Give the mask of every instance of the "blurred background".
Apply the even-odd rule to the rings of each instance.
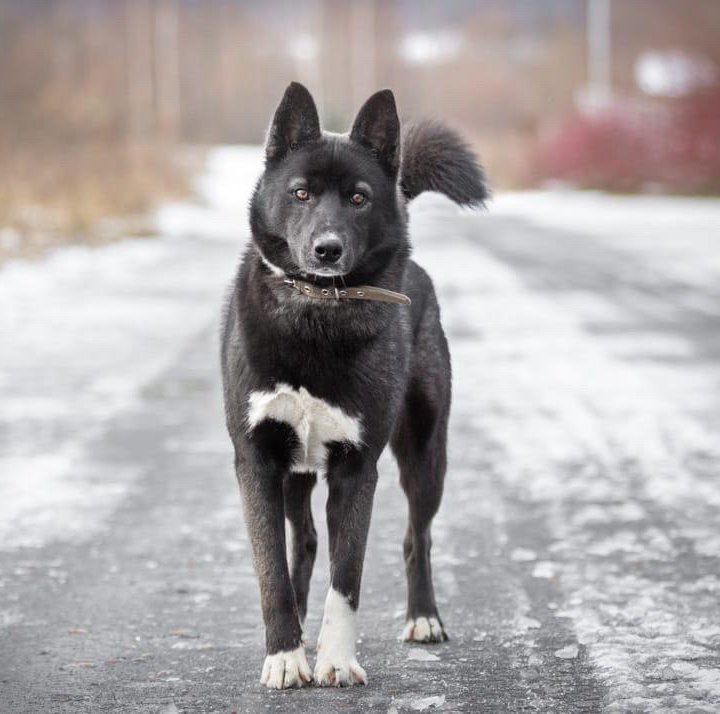
[[[261,143],[273,108],[290,78],[307,84],[316,97],[327,129],[345,130],[361,102],[378,87],[392,87],[405,120],[436,114],[461,129],[482,155],[495,189],[538,187],[552,182],[624,192],[718,193],[720,186],[720,5],[716,0],[455,0],[443,2],[428,0],[308,0],[302,3],[273,0],[0,0],[0,256],[30,255],[62,241],[98,241],[148,230],[142,215],[160,199],[183,194],[202,159],[202,147],[222,143]]]
[[[0,711],[4,712],[257,712],[273,707],[296,712],[381,711],[720,712],[720,533],[720,0],[264,0],[0,0]],[[305,82],[316,98],[326,128],[345,131],[365,98],[381,86],[394,89],[403,120],[437,117],[460,130],[486,164],[495,195],[485,211],[462,210],[437,194],[425,193],[409,205],[413,257],[433,276],[454,363],[447,489],[433,529],[433,566],[439,605],[452,640],[429,651],[400,644],[406,597],[401,546],[406,508],[392,460],[383,457],[364,573],[358,649],[371,686],[270,699],[258,684],[264,641],[258,594],[223,415],[217,351],[221,305],[248,234],[247,202],[262,165],[262,141],[275,107],[290,80]],[[313,495],[320,542],[306,629],[312,662],[328,574],[321,486]]]

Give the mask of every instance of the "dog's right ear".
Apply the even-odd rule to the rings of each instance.
[[[313,99],[309,91],[302,85],[293,81],[287,88],[275,114],[269,130],[266,145],[266,160],[271,161],[276,161],[285,157],[287,153],[309,142],[319,139],[321,135],[318,113]]]
[[[368,99],[359,111],[350,133],[350,139],[370,150],[376,157],[386,172],[392,176],[397,175],[400,157],[400,124],[393,92],[386,89],[377,92]]]

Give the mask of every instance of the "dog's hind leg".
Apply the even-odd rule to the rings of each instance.
[[[399,465],[401,485],[408,499],[409,519],[403,545],[408,587],[407,619],[402,638],[407,641],[440,642],[447,638],[436,604],[432,579],[431,558],[431,523],[440,505],[446,468],[446,452],[447,430],[450,400],[450,364],[446,343],[439,324],[430,325],[427,335],[420,334],[417,339],[413,366],[403,409],[399,417],[391,444]]]
[[[311,495],[317,480],[316,473],[290,473],[285,476],[283,487],[285,510],[285,514],[290,526],[291,541],[290,552],[290,566],[291,580],[295,594],[300,621],[303,623],[306,617],[309,586],[317,550],[317,536],[313,520],[311,506]]]

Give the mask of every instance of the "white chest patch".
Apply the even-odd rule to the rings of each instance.
[[[327,454],[326,444],[330,442],[349,442],[356,446],[362,444],[360,419],[349,415],[341,409],[313,396],[305,388],[295,389],[286,384],[280,383],[271,391],[255,391],[250,394],[247,421],[251,430],[264,420],[271,419],[288,424],[293,428],[300,444],[292,469],[294,471],[324,471]]]

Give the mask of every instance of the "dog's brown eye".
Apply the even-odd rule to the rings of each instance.
[[[351,198],[352,204],[356,206],[360,206],[364,204],[366,200],[366,196],[363,194],[358,192],[353,194]]]
[[[297,199],[301,201],[305,201],[309,200],[310,195],[307,189],[298,188],[294,191],[294,195]]]

